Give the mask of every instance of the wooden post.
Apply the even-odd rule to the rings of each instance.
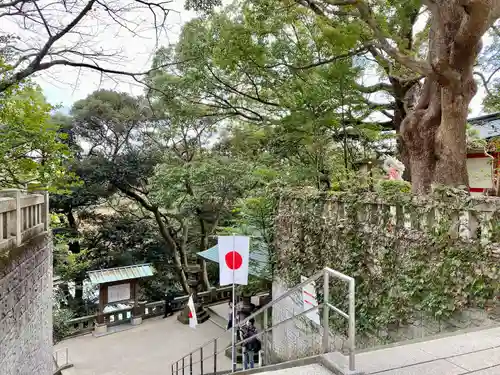
[[[99,305],[97,315],[97,323],[94,330],[94,334],[102,334],[107,332],[107,325],[104,316],[104,308],[107,303],[108,298],[107,294],[108,290],[108,284],[99,284]]]
[[[99,287],[99,301],[97,319],[98,324],[105,324],[104,319],[103,312],[105,305],[105,294],[107,294],[107,286],[104,284],[100,284]]]
[[[139,305],[138,300],[138,287],[137,280],[135,279],[130,281],[131,294],[134,301],[134,306],[132,310],[132,314],[131,323],[134,325],[138,325],[142,323],[143,314],[145,314],[140,310],[142,310]]]

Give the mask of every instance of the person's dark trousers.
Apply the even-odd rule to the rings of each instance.
[[[168,295],[167,295],[165,299],[164,314],[163,318],[173,315],[172,302],[172,296]]]
[[[254,367],[254,351],[245,349],[244,356],[244,369],[253,369]]]
[[[173,313],[172,307],[170,302],[167,303],[167,302],[166,301],[164,311],[165,309],[164,318],[165,318],[174,314]]]

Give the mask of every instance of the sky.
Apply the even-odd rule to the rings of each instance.
[[[106,24],[99,20],[89,20],[82,26],[82,30],[90,30],[95,37],[92,41],[91,49],[105,51],[119,51],[120,58],[113,60],[111,64],[101,64],[113,68],[117,68],[127,71],[144,71],[150,68],[153,55],[157,46],[167,45],[176,42],[183,24],[197,15],[193,12],[184,10],[184,0],[173,0],[169,6],[172,10],[167,18],[168,29],[160,37],[157,42],[155,29],[151,27],[153,20],[147,11],[141,10],[140,14],[130,13],[129,17],[140,25],[135,35],[113,23],[109,23],[109,16]],[[74,102],[85,97],[97,89],[109,89],[126,92],[135,95],[144,93],[144,87],[129,77],[121,76],[106,77],[97,72],[86,69],[82,69],[63,66],[56,66],[40,74],[36,79],[42,88],[49,102],[54,105],[60,105],[63,112],[67,112]],[[470,106],[470,117],[481,115],[481,103],[485,94],[484,89],[480,88]],[[364,83],[369,84],[377,83],[378,79],[376,75],[368,74]],[[34,34],[34,38],[39,36],[40,30]],[[69,42],[77,44],[77,39]],[[40,38],[47,38],[43,34]],[[61,22],[58,18],[55,22]]]
[[[120,58],[108,63],[100,63],[100,65],[125,71],[134,72],[146,71],[150,68],[153,55],[157,46],[163,46],[177,42],[183,24],[197,15],[193,12],[184,10],[184,0],[174,0],[168,7],[172,9],[167,18],[167,30],[159,37],[157,45],[156,31],[151,27],[144,26],[134,35],[126,30],[115,25],[103,27],[92,25],[86,27],[92,27],[94,35],[100,34],[92,41],[92,48],[104,51],[119,51]],[[144,93],[144,88],[130,77],[113,75],[106,77],[95,71],[64,66],[55,66],[39,74],[35,79],[42,89],[50,104],[62,106],[62,112],[67,111],[75,101],[82,99],[94,91],[100,89],[110,89],[138,95]],[[153,25],[152,17],[144,15],[148,12],[142,9],[141,20],[143,24]]]

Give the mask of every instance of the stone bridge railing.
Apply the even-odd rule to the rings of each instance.
[[[403,203],[387,201],[370,197],[360,197],[355,205],[355,218],[352,217],[353,202],[345,201],[342,196],[323,199],[322,204],[318,204],[318,200],[310,200],[293,197],[287,197],[282,200],[282,206],[286,206],[288,211],[280,213],[287,219],[289,211],[313,213],[326,221],[332,221],[337,224],[348,223],[354,219],[361,224],[358,229],[370,232],[375,228],[379,228],[389,235],[396,233],[400,228],[411,232],[437,229],[437,224],[445,220],[450,221],[450,233],[452,237],[473,240],[490,241],[494,226],[498,224],[500,214],[500,199],[495,197],[470,197],[465,199],[462,207],[450,198],[450,203],[445,199],[439,200],[422,197],[416,197]]]
[[[220,288],[212,288],[211,290],[198,293],[198,296],[205,306],[216,304],[225,301],[229,301],[232,295],[232,286]],[[98,315],[96,314],[71,319],[67,323],[70,329],[69,336],[74,336],[92,332]],[[104,314],[105,321],[108,326],[113,326],[130,322],[131,318],[132,307],[125,309],[112,311]],[[140,307],[142,310],[142,317],[145,319],[164,315],[164,301],[154,301],[156,302],[140,303]],[[187,303],[189,295],[174,298],[172,305],[174,311],[179,311],[183,309]]]
[[[33,237],[48,230],[49,220],[49,216],[48,211],[49,207],[48,200],[48,193],[44,192],[38,193],[28,194],[16,189],[10,190],[0,190],[0,249],[2,249],[14,246],[19,246],[24,242]]]

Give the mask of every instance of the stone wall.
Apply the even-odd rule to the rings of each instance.
[[[271,355],[281,361],[293,360],[306,357],[321,353],[322,349],[322,333],[320,327],[304,316],[296,317],[299,314],[303,311],[302,295],[301,292],[296,292],[276,303],[272,309],[272,322],[273,328],[271,332]],[[285,283],[278,279],[273,282],[272,295],[274,299],[286,293],[289,289]],[[296,318],[286,321],[295,316]]]
[[[52,319],[52,241],[49,234],[48,194],[27,194],[18,190],[0,191],[0,375],[53,375]]]
[[[52,264],[51,243],[47,234],[41,234],[21,246],[10,251],[2,260],[0,264],[0,367],[2,375],[44,375],[52,374],[53,365],[52,360]]]
[[[277,297],[299,283],[301,275],[312,275],[326,266],[355,278],[356,284],[356,347],[360,349],[468,328],[495,324],[499,315],[500,270],[497,265],[500,258],[500,199],[483,199],[455,196],[450,193],[422,198],[404,194],[387,196],[368,192],[364,195],[351,193],[333,196],[301,192],[282,197],[276,220],[276,240],[277,256],[273,295]],[[348,309],[345,286],[330,279],[329,302],[344,312]],[[342,350],[346,329],[341,320],[334,320],[332,314],[329,323],[331,331],[336,335],[333,341],[336,350]],[[286,337],[310,335],[298,329],[294,332],[286,332]],[[280,321],[280,312],[273,315],[273,325]],[[285,336],[274,339],[276,346]],[[298,308],[289,304],[288,309]]]

